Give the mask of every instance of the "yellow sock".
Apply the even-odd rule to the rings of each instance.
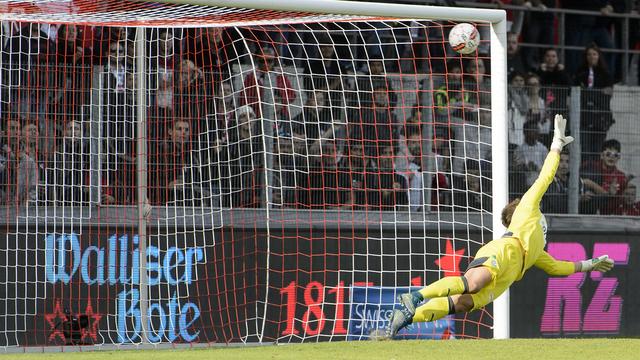
[[[449,314],[451,311],[450,307],[453,305],[449,297],[439,297],[430,299],[423,305],[417,308],[415,314],[413,318],[413,322],[428,322],[437,320]]]
[[[460,276],[453,277],[445,277],[418,291],[422,296],[424,300],[429,299],[449,296],[453,295],[462,294],[467,290],[466,279]]]

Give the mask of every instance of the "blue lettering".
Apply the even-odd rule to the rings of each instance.
[[[188,330],[200,317],[201,312],[196,304],[191,302],[186,303],[181,307],[175,292],[167,304],[167,310],[163,307],[162,303],[150,303],[148,310],[148,326],[149,332],[148,337],[149,341],[156,343],[166,339],[172,342],[180,337],[188,342],[196,340],[199,335],[200,329],[192,333]],[[128,291],[123,291],[118,294],[117,301],[117,327],[118,341],[121,343],[134,343],[140,341],[141,325],[141,315],[139,307],[140,303],[139,292],[136,288]]]
[[[113,234],[106,240],[106,246],[89,245],[82,249],[77,233],[56,235],[51,233],[45,237],[45,270],[46,281],[53,283],[59,282],[68,284],[77,273],[85,285],[138,285],[140,281],[140,263],[139,236],[133,235],[130,244],[128,235],[121,235]],[[197,279],[197,265],[204,262],[205,254],[203,248],[191,247],[181,249],[175,246],[162,250],[155,246],[148,246],[146,250],[148,286],[154,286],[164,284],[171,285],[190,284]]]
[[[201,248],[187,248],[185,258],[185,270],[184,275],[181,279],[181,283],[191,284],[192,280],[192,266],[194,267],[199,262],[203,260],[204,256],[203,252]]]
[[[130,278],[127,278],[127,263],[128,263],[127,259],[128,253],[128,235],[124,235],[120,237],[120,246],[119,250],[120,254],[119,271],[119,279],[121,284],[129,284]]]
[[[49,235],[46,240],[47,241],[46,246],[47,251],[46,258],[46,272],[50,282],[54,283],[60,281],[66,284],[69,282],[77,270],[81,259],[81,251],[79,241],[75,233],[69,234],[62,234],[54,242],[54,235]],[[67,243],[69,243],[69,251],[72,257],[71,266],[68,273],[66,267],[67,253]],[[56,251],[58,256],[57,265],[55,261],[55,257]]]
[[[175,331],[176,325],[175,318],[177,314],[177,309],[179,309],[179,304],[176,298],[176,293],[174,292],[168,304],[169,311],[168,315],[169,319],[169,327],[167,337],[171,343],[177,338],[179,334]]]
[[[149,326],[150,331],[148,335],[149,342],[161,342],[165,334],[166,324],[165,313],[163,308],[160,303],[154,303],[150,305],[148,310]],[[154,328],[153,324],[154,314],[153,316],[154,310],[157,312],[157,317],[159,320],[159,324],[157,328]]]
[[[161,282],[162,273],[159,262],[155,261],[151,261],[151,259],[158,259],[160,254],[159,253],[159,249],[155,246],[148,246],[147,249],[147,255],[148,259],[147,263],[148,277],[148,282],[149,286],[157,285]],[[151,273],[155,273],[155,277],[153,274]]]
[[[198,336],[200,331],[198,330],[193,334],[189,333],[188,329],[200,316],[200,312],[198,307],[193,303],[186,303],[182,308],[179,321],[180,334],[185,341],[190,342],[194,341]],[[190,321],[187,323],[187,317],[190,309],[193,309],[193,314]]]
[[[100,285],[104,284],[105,280],[104,275],[104,249],[101,249],[95,246],[88,246],[84,251],[82,256],[80,268],[81,268],[81,275],[83,280],[86,284],[91,285],[97,283]],[[91,278],[90,270],[90,263],[91,265],[95,264],[96,270],[95,278]],[[90,257],[92,253],[96,253],[96,261],[91,263]]]
[[[108,280],[109,284],[113,285],[117,284],[116,270],[117,256],[116,258],[117,242],[117,238],[115,233],[108,240],[109,251],[108,262],[109,266],[108,267]]]
[[[48,234],[45,239],[45,269],[47,281],[54,284],[57,280],[56,274],[54,266],[55,264],[55,234]]]
[[[178,280],[180,277],[178,276],[179,270],[178,271],[179,266],[184,260],[184,255],[181,250],[175,247],[172,247],[167,250],[163,263],[165,272],[165,277],[168,284],[173,285],[178,284]],[[172,261],[175,253],[175,262]],[[172,274],[175,268],[175,276]]]
[[[133,242],[134,248],[133,252],[131,270],[132,268],[131,281],[132,285],[138,285],[140,281],[139,282],[140,274],[140,263],[139,240],[139,235],[134,235],[132,242]]]
[[[117,326],[118,342],[122,343],[135,342],[139,337],[141,326],[141,319],[139,306],[139,293],[138,289],[134,289],[127,291],[123,291],[118,294],[117,301]],[[127,320],[133,321],[133,332],[128,331],[129,326]]]

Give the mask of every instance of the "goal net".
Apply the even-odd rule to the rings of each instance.
[[[316,11],[280,6],[271,10],[229,5],[210,6],[124,1],[0,1],[1,17],[0,100],[2,147],[0,155],[0,196],[5,242],[0,251],[0,346],[31,346],[175,343],[286,342],[369,339],[371,331],[385,327],[398,295],[447,276],[461,274],[477,249],[491,239],[498,223],[495,210],[506,203],[506,147],[504,59],[495,28],[499,16],[489,11],[321,1]],[[467,315],[452,315],[433,323],[415,324],[399,333],[400,338],[474,338],[494,336],[494,313],[490,307]],[[472,22],[484,37],[478,51],[462,58],[446,42],[448,31],[461,21]]]

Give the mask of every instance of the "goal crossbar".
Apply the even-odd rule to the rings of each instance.
[[[286,11],[296,11],[338,15],[350,15],[357,14],[371,16],[377,16],[389,18],[420,19],[431,19],[465,21],[484,21],[494,23],[506,20],[506,14],[503,10],[443,7],[426,5],[393,4],[377,3],[368,3],[349,1],[327,0],[302,1],[292,0],[281,0],[270,2],[256,0],[157,0],[162,3],[187,4],[218,7],[218,6]]]

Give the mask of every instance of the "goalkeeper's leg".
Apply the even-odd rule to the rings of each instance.
[[[408,310],[408,316],[413,317],[417,306],[426,299],[430,299],[455,295],[471,293],[476,293],[492,281],[492,273],[486,268],[481,266],[469,269],[463,276],[457,277],[445,277],[416,292],[400,295],[398,299],[402,306]]]
[[[399,310],[394,310],[391,317],[389,326],[387,330],[387,338],[393,338],[399,330],[412,323],[417,322],[429,322],[438,320],[448,315],[460,312],[468,312],[474,309],[474,301],[471,294],[456,295],[443,297],[430,298],[425,304],[420,306],[415,310],[415,314],[412,316],[408,313],[406,308]]]
[[[387,331],[387,337],[392,338],[401,329],[415,321],[433,321],[458,311],[466,311],[466,306],[470,303],[473,309],[473,301],[470,296],[459,297],[463,294],[474,294],[478,292],[491,282],[494,275],[489,269],[483,266],[470,268],[463,277],[445,277],[416,292],[402,295],[398,298],[403,308],[393,311]],[[417,309],[415,308],[425,299],[429,299],[427,303]],[[421,316],[417,312],[422,312]],[[459,300],[460,304],[456,305]]]

